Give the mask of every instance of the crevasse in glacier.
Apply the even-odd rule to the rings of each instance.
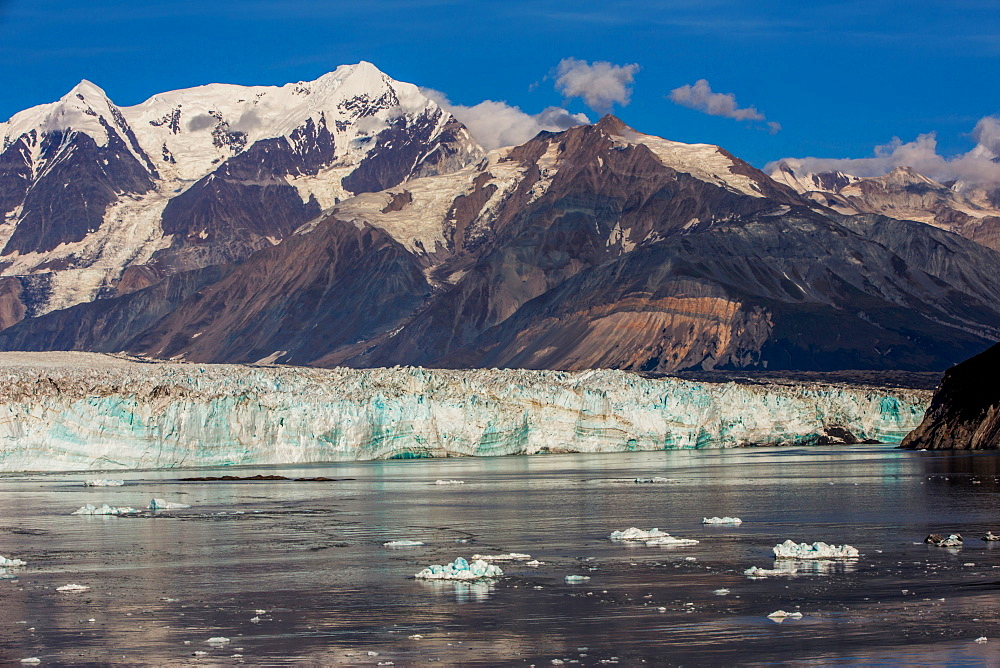
[[[830,426],[843,427],[859,438],[895,443],[919,423],[931,396],[927,391],[816,383],[766,384],[710,383],[673,379],[650,379],[625,371],[437,370],[419,368],[335,369],[145,362],[87,353],[0,353],[0,471],[73,470],[319,462],[397,457],[484,456],[549,452],[601,452],[752,445],[810,444],[819,440]]]

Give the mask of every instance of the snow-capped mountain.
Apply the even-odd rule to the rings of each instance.
[[[776,165],[769,175],[776,181],[789,186],[817,203],[845,214],[876,213],[899,219],[919,221],[949,230],[1000,251],[1000,201],[981,188],[970,188],[961,183],[947,185],[939,183],[907,167],[897,167],[885,175],[874,177],[859,177],[838,172],[808,173],[794,160],[783,160]]]
[[[133,107],[117,107],[98,86],[84,80],[56,102],[21,111],[0,127],[3,143],[0,155],[0,265],[5,279],[0,279],[0,326],[12,320],[142,288],[176,272],[245,259],[250,253],[280,241],[298,226],[350,195],[392,187],[411,178],[450,172],[480,158],[482,150],[461,124],[411,84],[394,81],[368,62],[340,67],[316,80],[277,87],[213,84],[159,94]]]
[[[680,144],[637,132],[610,115],[597,123],[539,135],[520,146],[498,149],[456,171],[418,177],[346,199],[241,262],[177,272],[144,289],[27,319],[0,332],[0,349],[126,351],[157,357],[206,362],[278,362],[324,366],[517,367],[543,369],[621,368],[660,373],[686,369],[869,369],[940,370],[1000,340],[1000,265],[995,251],[932,226],[873,214],[843,215],[816,203],[715,146]],[[222,180],[220,170],[204,180],[207,187]],[[232,159],[225,170],[244,168]]]

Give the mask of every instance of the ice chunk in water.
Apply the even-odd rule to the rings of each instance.
[[[667,533],[662,531],[657,528],[653,528],[647,531],[634,527],[621,531],[615,531],[609,536],[610,540],[618,542],[642,542],[649,546],[667,546],[690,545],[699,544],[697,540],[674,537]]]
[[[473,555],[473,560],[496,561],[504,561],[527,560],[531,559],[531,555],[527,554],[512,552],[513,553],[494,555]]]
[[[591,579],[589,576],[577,575],[567,575],[564,579],[566,583],[579,583],[588,581]]]
[[[130,507],[114,507],[104,504],[99,507],[92,504],[88,504],[71,513],[74,515],[112,515],[117,516],[129,514],[138,513],[137,509]]]
[[[422,546],[426,544],[422,541],[408,540],[397,540],[383,543],[383,546],[388,547],[409,547]]]
[[[737,517],[721,517],[703,518],[702,523],[716,525],[714,524],[727,525],[737,525],[742,524],[742,520]]]
[[[433,484],[438,485],[458,485],[465,484],[465,482],[461,480],[451,480],[439,479]]]
[[[124,485],[124,480],[112,479],[92,479],[85,481],[84,485],[88,487],[115,487]]]
[[[216,645],[220,645],[230,643],[231,639],[227,637],[223,637],[219,636],[220,637],[213,637],[208,639],[205,643]]]
[[[783,620],[787,618],[801,619],[803,616],[801,612],[787,612],[780,609],[767,615],[769,618],[777,620]]]
[[[91,588],[88,586],[84,586],[77,584],[68,584],[56,588],[56,591],[61,592],[80,592],[85,591]]]
[[[661,531],[657,528],[653,528],[647,531],[636,527],[632,527],[623,531],[613,531],[609,538],[614,541],[646,541],[656,537],[660,537],[670,535]]]
[[[151,510],[169,510],[190,508],[190,505],[166,501],[165,499],[155,498],[150,501],[148,508]]]
[[[759,567],[754,566],[745,570],[743,574],[751,578],[760,579],[769,577],[793,575],[797,572],[795,568],[764,569]]]
[[[952,534],[945,538],[938,534],[931,534],[926,537],[924,542],[938,546],[945,547],[961,547],[963,544],[963,540],[961,534]]]
[[[0,568],[17,567],[26,565],[26,562],[16,558],[6,558],[0,555]]]
[[[458,557],[454,562],[444,565],[431,565],[414,575],[419,579],[444,580],[472,580],[484,578],[497,578],[503,575],[502,569],[481,559],[474,560],[471,564],[464,558]]]
[[[36,657],[25,658],[20,660],[20,663],[26,665],[36,665],[41,663],[40,659]]]
[[[775,546],[773,550],[776,559],[829,559],[856,558],[860,557],[858,549],[846,544],[841,546],[831,545],[821,541],[810,544],[806,543],[798,544],[791,540],[786,540],[785,542]]]

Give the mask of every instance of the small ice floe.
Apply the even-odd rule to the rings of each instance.
[[[20,663],[24,665],[37,665],[41,663],[40,659],[36,657],[25,658],[20,660]]]
[[[420,640],[424,638],[424,636],[420,634],[415,634],[408,636],[409,639],[414,640]]]
[[[496,561],[510,561],[527,560],[531,559],[531,555],[527,554],[512,552],[513,553],[494,555],[473,555],[473,560]]]
[[[461,485],[466,483],[461,480],[452,480],[440,479],[435,481],[434,485]]]
[[[703,518],[702,523],[710,525],[738,525],[742,524],[742,520],[737,517],[730,517],[721,517]]]
[[[981,643],[980,644],[988,642],[988,638],[984,636],[981,636],[975,639],[976,644],[977,643]]]
[[[800,612],[787,612],[780,609],[766,616],[774,621],[783,621],[786,619],[801,619],[804,615]]]
[[[798,544],[791,540],[787,540],[783,543],[774,546],[773,550],[776,559],[854,559],[860,556],[859,551],[854,547],[846,544],[841,546],[831,545],[821,541],[815,542],[811,544],[805,543]]]
[[[92,504],[87,504],[72,513],[74,515],[108,515],[117,516],[133,514],[141,511],[131,507],[113,507],[105,503],[99,507]]]
[[[568,575],[563,579],[567,583],[580,583],[588,581],[591,579],[590,576],[578,575]]]
[[[124,480],[112,479],[91,479],[85,481],[84,485],[88,487],[115,487],[124,485]]]
[[[525,565],[531,567],[537,567],[541,565],[544,565],[544,562],[542,562],[536,559],[532,559],[532,560],[526,562]]]
[[[231,639],[227,637],[223,637],[219,636],[220,637],[212,637],[207,640],[206,643],[214,645],[222,645],[230,643]]]
[[[254,623],[256,624],[261,622],[261,617],[257,616],[255,616],[250,619],[250,623]]]
[[[713,589],[713,594],[719,596],[724,596],[729,594],[730,590],[727,588],[722,588],[714,590]]]
[[[475,560],[470,564],[466,559],[459,557],[454,562],[444,565],[432,565],[415,574],[417,579],[442,580],[472,580],[488,578],[498,578],[503,576],[502,568],[480,559]]]
[[[174,502],[170,502],[160,498],[153,498],[148,505],[149,510],[169,510],[190,508],[190,505]]]
[[[18,567],[26,565],[25,561],[15,558],[6,558],[0,555],[0,568],[7,568]]]
[[[1000,535],[993,534],[992,531],[988,531],[982,538],[983,541],[991,542],[996,541],[1000,541]]]
[[[72,583],[66,585],[60,586],[56,588],[56,591],[61,592],[67,593],[87,591],[90,587]]]
[[[409,540],[397,540],[383,543],[383,546],[388,547],[411,547],[422,546],[426,544],[421,541]]]
[[[754,566],[744,570],[744,575],[753,579],[763,579],[769,577],[795,575],[797,571],[795,568],[791,568],[767,569]]]
[[[657,476],[648,478],[644,478],[638,477],[634,479],[634,483],[639,484],[662,484],[672,482],[674,481],[674,479],[663,477]]]
[[[648,546],[669,546],[692,545],[698,544],[699,541],[692,539],[687,539],[675,537],[654,527],[647,531],[634,527],[621,531],[615,531],[610,534],[609,539],[618,542],[628,542],[630,543],[641,542]]]
[[[962,547],[963,543],[962,535],[958,534],[952,534],[945,538],[938,534],[929,534],[924,540],[924,542],[933,545],[943,547]]]

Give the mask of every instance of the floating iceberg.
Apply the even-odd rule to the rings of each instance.
[[[687,539],[675,537],[665,532],[661,531],[657,528],[653,528],[647,531],[634,527],[621,531],[615,531],[609,536],[610,540],[618,542],[642,542],[648,546],[667,546],[694,545],[700,542],[693,539]]]
[[[784,619],[788,618],[801,619],[804,615],[800,612],[787,612],[780,609],[776,611],[771,613],[766,617],[773,619]]]
[[[502,569],[481,559],[475,560],[470,564],[466,559],[459,557],[454,562],[444,565],[431,565],[414,575],[418,579],[441,580],[473,580],[485,578],[496,578],[504,576]]]
[[[684,546],[695,545],[699,543],[699,540],[692,539],[680,538],[665,534],[665,535],[652,538],[652,539],[645,541],[645,546]],[[688,560],[694,560],[694,557],[687,557]]]
[[[653,528],[649,530],[642,530],[636,527],[632,527],[623,531],[613,531],[609,538],[613,541],[646,541],[656,537],[668,536],[669,534],[661,531],[657,528]]]
[[[190,505],[166,501],[163,499],[155,498],[150,501],[148,508],[151,510],[169,510],[190,508]]]
[[[531,555],[527,554],[511,552],[513,553],[494,555],[473,555],[473,560],[496,561],[504,561],[527,560],[531,560]]]
[[[714,595],[723,596],[728,595],[731,591],[727,588],[722,588],[718,589],[712,591]]]
[[[74,515],[110,515],[119,516],[141,512],[133,507],[112,507],[105,503],[99,507],[92,504],[87,504],[72,513]]]
[[[216,645],[221,645],[226,644],[231,642],[231,639],[227,637],[223,637],[213,637],[208,639],[205,643]]]
[[[776,559],[827,559],[858,558],[860,555],[858,550],[852,546],[846,544],[841,546],[831,545],[824,542],[804,543],[798,544],[791,540],[786,540],[785,542],[775,546],[773,550]]]
[[[777,576],[785,576],[796,575],[797,569],[793,568],[789,568],[767,569],[754,566],[743,571],[745,576],[755,579],[760,579]]]
[[[992,531],[988,531],[982,538],[983,541],[991,542],[996,541],[1000,541],[1000,535],[993,534]]]
[[[963,537],[959,534],[952,534],[945,538],[938,534],[931,534],[926,537],[924,542],[942,547],[963,547]]]
[[[85,481],[84,485],[88,487],[115,487],[124,485],[124,480],[110,479],[92,479]]]
[[[90,589],[90,587],[77,584],[68,584],[56,588],[56,591],[61,592],[67,593],[76,592],[80,592],[85,591]]]
[[[26,562],[16,558],[6,558],[0,555],[0,568],[20,567],[26,565]]]
[[[579,575],[568,575],[563,579],[567,583],[579,583],[588,581],[591,579],[589,576]]]
[[[458,485],[465,484],[465,482],[461,480],[450,480],[440,479],[435,481],[434,485]]]
[[[721,517],[703,518],[702,523],[712,525],[738,525],[742,524],[742,520],[737,517]]]
[[[396,541],[391,541],[383,543],[383,546],[388,547],[409,547],[422,546],[426,544],[422,541],[408,540],[398,540]]]

